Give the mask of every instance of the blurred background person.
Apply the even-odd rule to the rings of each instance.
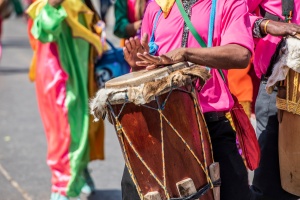
[[[231,93],[235,95],[239,101],[239,102],[243,107],[248,117],[250,118],[252,111],[253,89],[253,85],[252,80],[249,74],[248,75],[251,65],[250,63],[247,68],[243,69],[234,69],[228,70],[228,82]]]
[[[48,0],[37,0],[31,4],[27,11],[30,18],[29,25],[31,44],[34,50],[34,54],[29,75],[30,79],[36,83],[36,92],[41,116],[46,134],[48,144],[47,163],[51,169],[52,177],[52,189],[51,200],[65,200],[71,197],[78,197],[81,192],[90,193],[94,190],[94,184],[89,174],[87,167],[89,161],[97,159],[104,159],[104,151],[103,147],[104,139],[104,127],[103,120],[97,123],[93,123],[93,118],[89,114],[88,99],[95,94],[97,87],[94,78],[94,61],[96,56],[102,54],[102,50],[103,45],[100,38],[101,30],[97,29],[96,25],[100,20],[94,9],[90,0]]]
[[[154,1],[152,0],[117,0],[114,6],[115,12],[115,20],[114,33],[117,37],[121,38],[120,46],[123,47],[126,39],[133,37],[140,34],[141,22],[146,6],[149,2]]]
[[[293,1],[271,0],[247,0],[250,14],[250,19],[253,29],[253,34],[256,44],[253,60],[254,67],[256,74],[260,79],[258,95],[256,101],[255,112],[257,124],[256,131],[261,151],[261,158],[259,167],[254,172],[253,184],[251,188],[257,199],[262,200],[299,200],[298,196],[291,194],[283,189],[281,183],[279,152],[280,148],[279,143],[279,132],[278,109],[276,105],[276,101],[279,88],[275,87],[271,94],[267,94],[266,86],[268,79],[272,72],[274,64],[273,58],[280,55],[276,52],[276,48],[280,43],[282,37],[291,35],[300,34],[300,0]],[[287,177],[292,183],[293,180]]]
[[[100,14],[101,18],[105,23],[106,21],[106,16],[109,9],[115,2],[112,0],[100,0]]]

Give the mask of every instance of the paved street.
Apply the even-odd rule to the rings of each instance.
[[[3,56],[0,62],[0,200],[20,200],[24,199],[41,200],[47,200],[50,196],[50,172],[46,162],[46,140],[43,128],[38,111],[35,93],[35,85],[28,80],[27,76],[28,68],[31,58],[32,52],[27,37],[25,20],[12,18],[4,22],[3,49]],[[95,161],[90,164],[92,171],[92,175],[96,183],[97,190],[96,194],[90,197],[84,197],[81,199],[113,200],[117,200],[121,199],[120,186],[121,177],[123,170],[124,164],[117,138],[112,126],[106,122],[105,153],[106,157],[105,161]],[[118,40],[111,36],[111,21],[108,27],[108,36],[118,45]]]

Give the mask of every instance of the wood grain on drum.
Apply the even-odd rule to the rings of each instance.
[[[200,111],[194,103],[194,99],[191,94],[184,92],[175,90],[169,97],[162,112],[168,120],[160,120],[160,116],[159,111],[142,106],[137,106],[132,103],[128,103],[120,113],[119,120],[130,142],[119,135],[120,142],[124,144],[124,148],[128,157],[132,170],[143,196],[149,192],[158,191],[161,195],[162,199],[167,199],[166,190],[171,197],[181,197],[177,190],[176,183],[188,178],[192,179],[197,190],[208,184],[208,166],[213,163],[211,151],[210,140],[203,116],[199,114],[199,125],[196,111],[200,113]],[[187,147],[177,135],[170,125],[171,124],[181,135],[203,165],[205,172],[200,166]],[[212,190],[210,190],[200,198],[202,200],[213,200],[213,195]],[[121,111],[122,105],[112,105],[114,111],[117,115]],[[162,104],[169,94],[165,94],[158,97],[159,104]],[[149,107],[157,108],[157,102],[153,101],[145,105]],[[137,156],[136,151],[141,156],[143,160],[147,165],[146,167]],[[147,167],[152,170],[155,176],[151,175]],[[200,133],[204,137],[201,143]],[[166,188],[160,187],[166,183]],[[206,159],[206,166],[204,163],[204,156]],[[165,146],[162,150],[162,142]],[[185,88],[184,89],[189,90],[192,88]],[[160,184],[156,181],[160,179]],[[163,139],[161,136],[163,131]],[[136,152],[131,148],[135,148]]]

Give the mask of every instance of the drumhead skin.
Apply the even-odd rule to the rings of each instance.
[[[185,62],[180,63],[168,66],[166,66],[152,70],[141,70],[136,72],[132,72],[119,77],[118,77],[106,82],[105,87],[107,89],[115,89],[127,87],[132,86],[138,86],[144,83],[152,81],[160,77],[170,74],[170,73],[184,68],[189,67],[189,64]]]

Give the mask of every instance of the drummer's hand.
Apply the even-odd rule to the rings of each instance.
[[[149,52],[148,41],[148,35],[146,34],[144,34],[141,40],[141,42],[138,37],[132,38],[132,37],[125,41],[125,47],[123,48],[124,56],[124,57],[128,64],[132,67],[132,68],[134,72],[136,67],[137,68],[136,62],[140,60],[137,56],[137,53],[140,53]]]
[[[143,61],[138,61],[135,63],[139,66],[147,66],[146,69],[149,70],[157,68],[158,66],[167,65],[173,64],[181,62],[186,61],[185,54],[185,48],[179,48],[162,55],[158,56],[153,56],[146,52],[142,53],[144,54],[138,53],[137,56]]]
[[[274,21],[270,20],[267,25],[266,24],[267,22],[269,20],[263,20],[260,26],[261,29],[264,34],[268,34],[275,36],[289,36],[287,35],[295,36],[295,35],[300,33],[300,26],[292,23],[287,23]],[[266,26],[266,29],[267,33],[265,31],[265,24]]]

